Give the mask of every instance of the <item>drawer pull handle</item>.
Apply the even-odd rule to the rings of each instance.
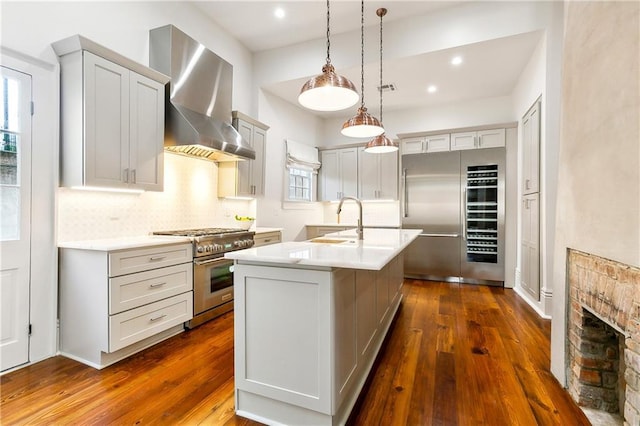
[[[149,288],[156,288],[161,287],[167,284],[165,283],[167,282],[160,282],[162,283],[157,283],[151,284],[150,283]]]
[[[148,259],[151,261],[159,261],[165,259],[166,256],[152,256]]]
[[[264,243],[268,243],[272,241],[271,239],[266,239],[265,238]]]
[[[156,317],[150,318],[149,320],[150,322],[154,322],[162,319],[166,317],[168,315],[164,314],[161,314],[163,315],[160,315]]]
[[[228,300],[232,298],[232,294],[231,293],[227,293],[229,294],[222,295],[221,300],[223,301]]]

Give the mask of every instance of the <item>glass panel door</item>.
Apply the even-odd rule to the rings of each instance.
[[[466,173],[466,200],[465,211],[467,224],[466,257],[468,262],[498,263],[498,164],[490,165],[468,166]]]

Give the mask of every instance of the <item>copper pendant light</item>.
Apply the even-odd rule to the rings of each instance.
[[[361,1],[361,104],[357,111],[357,114],[343,124],[341,132],[344,136],[360,138],[364,138],[373,137],[381,134],[385,131],[380,121],[368,113],[364,103],[364,1]]]
[[[322,74],[314,77],[309,80],[304,84],[298,97],[298,102],[304,107],[312,110],[321,111],[339,111],[350,107],[354,105],[358,102],[359,96],[354,84],[348,79],[335,73],[335,69],[331,63],[330,56],[330,17],[329,0],[327,0],[327,54],[326,63],[322,69]]]
[[[365,152],[372,153],[384,153],[396,151],[398,150],[398,144],[390,139],[384,133],[377,136],[366,144],[365,148]],[[383,8],[378,8],[376,13],[380,18],[380,90],[380,118],[382,121],[382,97],[383,99],[382,90],[382,18],[387,14],[387,9]]]

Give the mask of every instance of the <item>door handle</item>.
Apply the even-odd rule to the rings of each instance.
[[[131,183],[136,183],[136,171],[137,170],[133,169],[131,171]]]
[[[168,315],[164,314],[162,314],[156,317],[149,318],[149,322],[154,322],[162,319],[166,317]]]
[[[407,177],[407,169],[403,168],[402,174],[403,178],[404,197],[403,210],[403,217],[409,217],[408,202],[408,198]]]
[[[443,237],[456,238],[460,236],[460,234],[456,233],[422,233],[417,236],[424,237]]]
[[[123,170],[123,180],[125,183],[129,183],[129,169],[127,168]]]
[[[468,210],[467,201],[467,189],[463,187],[463,209],[462,216],[463,222],[462,220],[463,228],[462,237],[466,242],[467,236],[467,208]]]

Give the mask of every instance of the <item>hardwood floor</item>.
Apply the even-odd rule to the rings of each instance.
[[[403,292],[405,298],[373,370],[349,421],[351,425],[589,425],[588,421],[566,392],[549,372],[549,346],[550,322],[539,318],[512,290],[490,287],[406,280]],[[0,377],[0,423],[4,425],[66,424],[163,424],[258,425],[234,414],[233,385],[233,312],[188,332],[183,333],[103,370],[96,370],[63,357],[54,357]]]

